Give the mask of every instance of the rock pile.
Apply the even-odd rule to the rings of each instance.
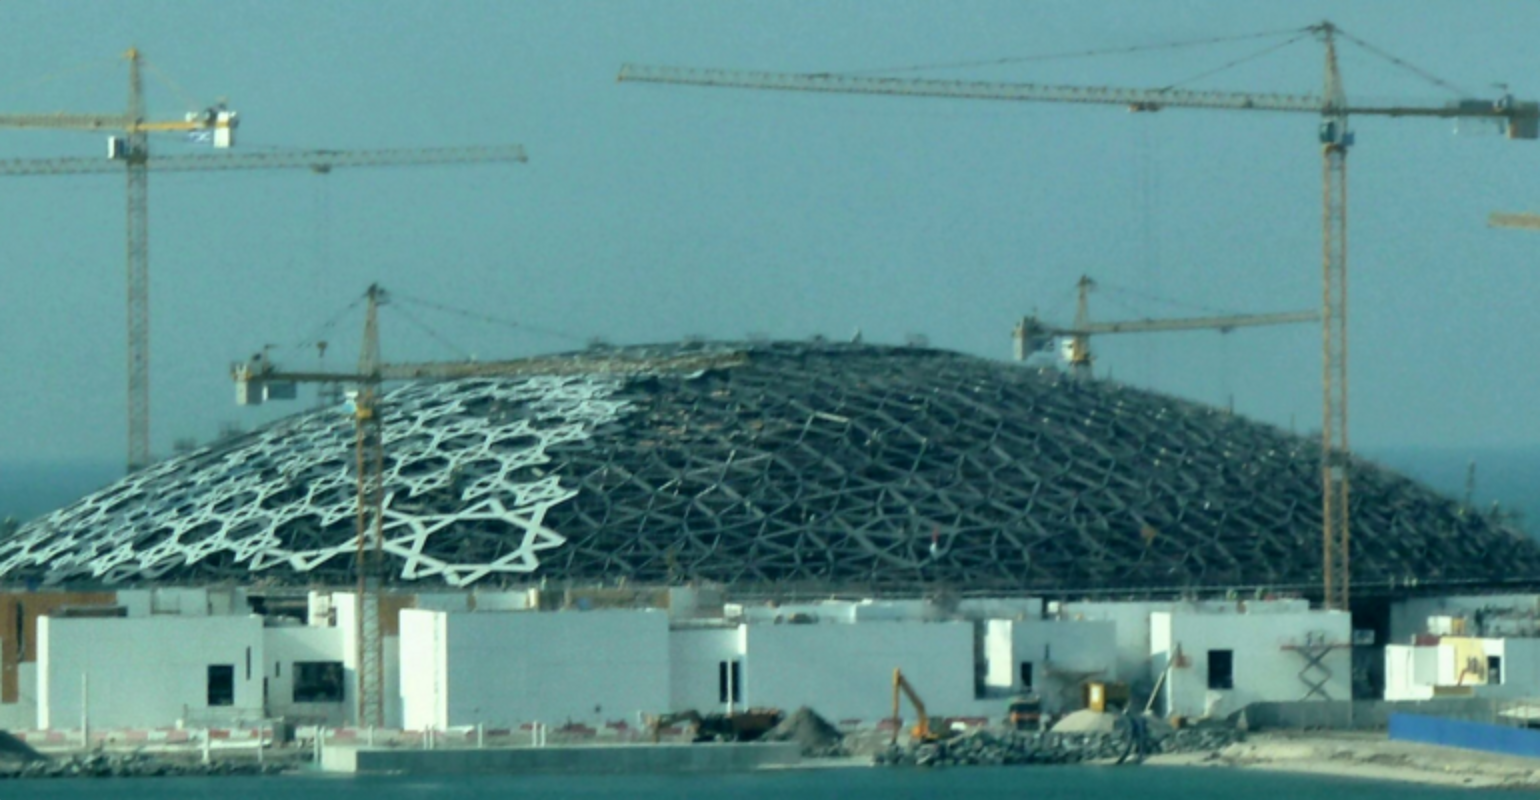
[[[286,768],[279,764],[238,761],[214,761],[210,763],[171,761],[140,754],[102,754],[98,753],[65,758],[41,760],[12,764],[0,764],[0,778],[80,778],[262,775],[280,772]]]
[[[1002,731],[979,729],[950,739],[892,747],[873,756],[875,765],[938,766],[1064,764],[1138,757],[1127,730],[1078,733]],[[1181,729],[1150,737],[1147,753],[1211,752],[1219,750],[1242,739],[1244,734],[1229,725]]]
[[[798,709],[761,737],[761,741],[778,742],[798,742],[804,757],[834,757],[846,754],[842,745],[843,735],[836,727],[804,705]]]

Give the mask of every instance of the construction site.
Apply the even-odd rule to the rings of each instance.
[[[151,156],[151,133],[205,134],[216,151],[234,146],[239,114],[223,106],[161,122],[145,115],[139,53],[131,50],[126,115],[0,115],[0,127],[111,131],[106,158],[0,162],[0,174],[127,174],[127,476],[0,538],[0,727],[36,749],[211,742],[346,749],[344,772],[407,768],[363,764],[370,747],[535,750],[552,743],[646,745],[783,740],[792,744],[725,769],[853,752],[883,763],[1062,763],[1144,753],[1145,718],[1167,725],[1165,750],[1213,750],[1236,742],[1235,720],[1308,720],[1324,728],[1384,727],[1393,712],[1471,718],[1523,729],[1539,710],[1540,543],[1506,520],[1354,455],[1348,440],[1347,164],[1351,118],[1481,120],[1517,141],[1540,137],[1540,104],[1511,97],[1422,104],[1350,103],[1338,74],[1337,45],[1352,36],[1325,22],[1298,32],[1324,48],[1324,91],[1311,95],[1041,85],[625,65],[619,82],[740,90],[1120,106],[1136,113],[1187,109],[1317,116],[1322,179],[1321,306],[1302,310],[1115,319],[1092,311],[1095,279],[1079,279],[1071,322],[1054,313],[1001,321],[1001,360],[932,347],[845,339],[706,339],[588,347],[518,359],[391,360],[379,332],[397,298],[377,283],[357,298],[362,342],[356,365],[301,364],[260,346],[228,369],[237,406],[309,405],[273,423],[157,459],[149,451],[147,177],[153,171],[338,168],[524,162],[522,146]],[[1234,412],[1097,376],[1093,339],[1313,325],[1322,355],[1320,428],[1303,435]],[[1063,721],[1109,737],[1073,747],[1041,735]],[[1494,214],[1494,227],[1540,228],[1532,215]]]

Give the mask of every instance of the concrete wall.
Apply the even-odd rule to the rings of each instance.
[[[855,625],[750,625],[746,629],[745,693],[749,706],[770,706],[790,711],[806,704],[831,721],[859,720],[869,724],[892,715],[892,670],[900,667],[926,703],[931,716],[972,716],[983,707],[975,698],[974,659],[974,627],[972,622],[884,622]],[[905,718],[915,719],[906,702]]]
[[[745,626],[735,625],[730,627],[673,629],[668,634],[670,658],[670,688],[669,711],[695,710],[704,713],[727,710],[727,705],[721,701],[720,663],[738,661],[743,671],[746,641]]]
[[[1065,620],[1105,620],[1115,622],[1117,654],[1115,678],[1128,683],[1137,693],[1148,693],[1162,670],[1151,666],[1151,614],[1157,612],[1223,614],[1243,613],[1248,614],[1296,613],[1310,610],[1308,600],[1287,598],[1284,599],[1186,602],[1152,601],[1109,602],[1105,601],[1057,603],[1049,603],[1050,617]]]
[[[802,761],[797,743],[769,743],[702,745],[637,745],[493,749],[430,750],[329,748],[323,751],[320,767],[327,772],[432,775],[505,774],[552,774],[741,772],[760,768],[793,766]]]
[[[152,616],[138,619],[45,617],[39,620],[38,725],[45,730],[79,728],[82,711],[82,675],[89,676],[89,714],[92,727],[168,727],[189,716],[198,721],[210,716],[259,718],[262,714],[263,645],[262,620],[257,616],[225,617]],[[234,666],[234,706],[210,709],[207,704],[208,666],[226,664]]]
[[[341,725],[349,718],[350,712],[345,699],[336,703],[297,702],[293,700],[295,662],[343,662],[342,633],[337,629],[294,625],[264,628],[264,677],[266,681],[266,708],[269,716],[282,718],[301,724]]]
[[[1182,657],[1169,672],[1161,695],[1168,713],[1192,717],[1229,714],[1253,702],[1303,700],[1309,688],[1299,675],[1307,662],[1301,653],[1287,648],[1304,645],[1311,634],[1336,647],[1328,652],[1321,662],[1326,671],[1319,673],[1328,699],[1343,700],[1351,699],[1351,685],[1350,616],[1345,612],[1323,611],[1316,612],[1252,614],[1152,613],[1152,662],[1163,664],[1178,651]],[[1211,650],[1230,650],[1233,655],[1233,689],[1209,688],[1208,656]]]
[[[992,620],[986,624],[986,686],[995,694],[1014,694],[1032,690],[1042,699],[1046,711],[1056,713],[1082,709],[1081,688],[1086,681],[1112,679],[1117,671],[1116,623],[1109,621],[1080,621],[1041,620],[1031,621]],[[1032,687],[1025,686],[1021,679],[1023,661],[1032,664]]]
[[[538,721],[553,725],[577,723],[598,727],[613,721],[636,725],[640,715],[665,709],[670,702],[668,620],[666,612],[650,609],[538,613],[517,612],[457,613],[404,611],[402,620],[411,620],[402,652],[413,653],[402,666],[412,670],[405,682],[412,689],[404,698],[403,718],[408,727],[447,727],[480,723],[515,724]],[[443,616],[442,629],[417,618],[424,613]],[[423,681],[438,683],[441,700],[419,688]],[[425,659],[419,654],[424,650],[444,650],[443,658]],[[429,638],[441,630],[441,639]]]
[[[408,610],[401,613],[401,640],[407,644],[400,651],[402,724],[407,729],[445,728],[448,717],[448,695],[446,685],[448,674],[447,624],[449,614],[423,610]]]

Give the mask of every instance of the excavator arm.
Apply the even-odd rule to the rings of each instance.
[[[929,718],[925,705],[913,687],[903,675],[900,669],[895,668],[893,675],[893,720],[894,724],[892,742],[896,745],[901,722],[901,695],[907,697],[915,709],[918,720],[910,733],[913,738],[920,741],[928,741],[937,738],[929,726]]]

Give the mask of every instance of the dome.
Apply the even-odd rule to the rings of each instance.
[[[594,350],[538,360],[517,375],[404,384],[384,396],[384,548],[391,583],[427,586],[520,585],[539,581],[660,584],[711,580],[749,591],[1034,593],[1052,596],[1151,595],[1245,591],[1319,592],[1321,565],[1319,443],[1212,408],[1105,381],[1077,381],[1061,374],[932,349],[825,343],[688,344]],[[0,545],[0,581],[76,585],[237,582],[283,586],[339,585],[351,582],[356,516],[353,419],[342,409],[324,407],[151,466],[26,526]],[[1494,588],[1540,576],[1540,544],[1398,474],[1358,459],[1351,475],[1352,570],[1355,596],[1435,587]]]

